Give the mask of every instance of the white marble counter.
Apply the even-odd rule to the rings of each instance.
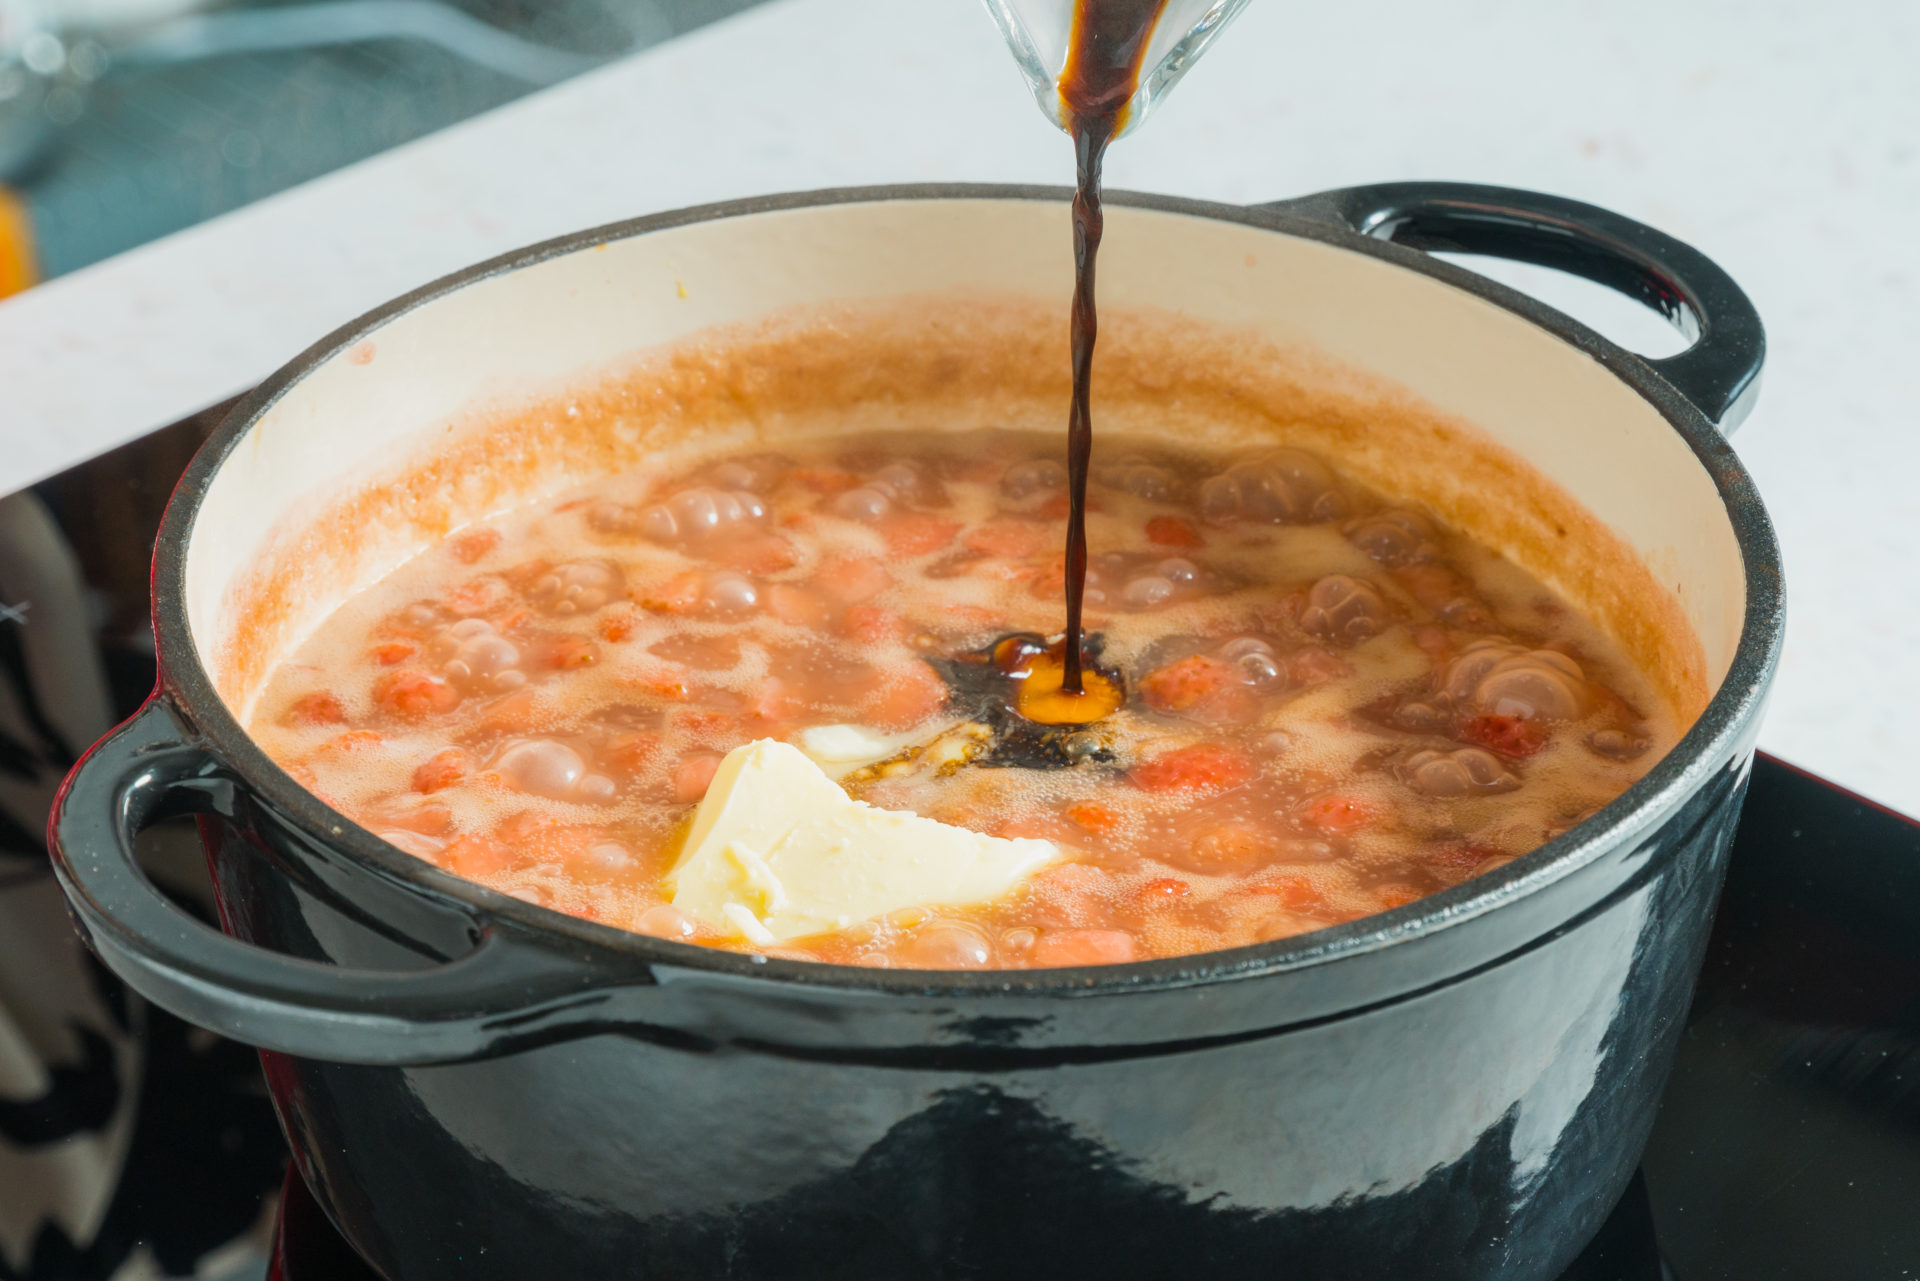
[[[1786,660],[1763,742],[1768,749],[1908,812],[1920,811],[1920,437],[1910,408],[1920,400],[1920,241],[1907,227],[1920,203],[1920,8],[1900,0],[1849,3],[1631,0],[1577,8],[1498,0],[1334,6],[1258,0],[1151,123],[1110,158],[1110,184],[1244,202],[1387,178],[1449,178],[1536,187],[1606,204],[1691,240],[1744,282],[1769,324],[1772,350],[1762,403],[1738,439],[1775,516],[1787,554],[1792,616]],[[239,391],[333,326],[382,299],[483,256],[563,231],[659,209],[772,190],[935,178],[1063,182],[1070,154],[1039,117],[977,0],[784,0],[0,304],[0,494]]]

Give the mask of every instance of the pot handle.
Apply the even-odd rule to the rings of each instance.
[[[1415,249],[1485,255],[1558,269],[1632,296],[1663,315],[1694,342],[1682,354],[1644,361],[1727,435],[1732,433],[1752,408],[1765,355],[1765,332],[1753,303],[1727,273],[1696,249],[1651,227],[1608,210],[1571,199],[1519,189],[1448,182],[1398,182],[1339,189],[1258,207],[1337,226]]]
[[[134,835],[158,819],[184,813],[231,814],[236,784],[219,759],[185,730],[163,695],[155,694],[135,715],[94,746],[68,775],[54,804],[47,836],[53,864],[80,932],[106,966],[148,1000],[180,1017],[243,1043],[306,1058],[363,1064],[406,1065],[455,1062],[487,1057],[580,1031],[609,993],[579,964],[489,922],[475,921],[471,951],[423,970],[385,971],[343,967],[269,951],[228,935],[183,911],[157,889],[133,857]]]

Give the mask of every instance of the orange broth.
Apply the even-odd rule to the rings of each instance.
[[[1043,648],[1059,631],[1066,490],[1056,439],[1035,433],[967,431],[816,437],[778,452],[713,452],[674,471],[621,473],[458,532],[342,606],[269,678],[249,728],[273,757],[330,804],[411,854],[520,898],[610,925],[700,944],[846,964],[941,968],[1064,966],[1180,955],[1283,938],[1404,904],[1515,859],[1617,797],[1678,739],[1678,719],[1616,644],[1543,584],[1429,513],[1388,503],[1317,456],[1295,449],[1177,451],[1163,442],[1104,437],[1093,461],[1086,612],[1090,651],[1121,692],[1119,709],[1087,726],[1028,723],[980,674],[1046,677]],[[854,797],[995,835],[1046,837],[1067,856],[996,902],[916,909],[764,949],[704,926],[666,901],[679,836],[727,750],[842,724],[890,736],[891,753],[840,778]]]

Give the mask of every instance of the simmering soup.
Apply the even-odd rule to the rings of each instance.
[[[1399,906],[1511,861],[1613,800],[1677,740],[1677,716],[1621,649],[1553,590],[1427,511],[1391,503],[1340,471],[1337,459],[1294,448],[1209,449],[1107,435],[1093,461],[1086,602],[1089,707],[1057,711],[1066,480],[1055,435],[966,430],[812,436],[776,450],[723,449],[613,476],[459,531],[343,605],[276,670],[254,705],[251,732],[303,784],[407,853],[520,898],[605,924],[700,944],[845,964],[946,968],[1068,966],[1164,957],[1273,940]]]

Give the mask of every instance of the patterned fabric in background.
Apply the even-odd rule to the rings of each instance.
[[[58,783],[79,752],[129,711],[127,690],[139,688],[137,671],[114,698],[93,623],[103,604],[49,504],[32,492],[0,498],[0,1281],[136,1281],[179,1276],[231,1281],[262,1276],[271,1206],[286,1156],[251,1052],[150,1008],[98,965],[74,932],[43,847],[44,824]],[[207,912],[204,866],[191,828],[154,833],[149,870],[183,902]],[[95,491],[89,503],[111,506],[113,493]],[[123,553],[144,560],[147,545],[137,541]]]

